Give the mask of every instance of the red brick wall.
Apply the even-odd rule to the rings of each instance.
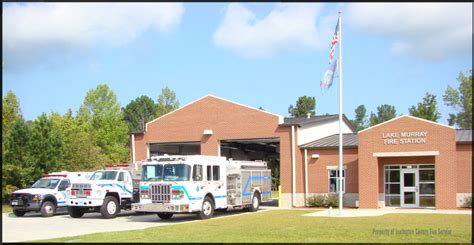
[[[472,144],[468,144],[466,145],[457,145],[456,149],[457,179],[457,193],[472,193]]]
[[[328,173],[327,166],[338,166],[339,162],[339,152],[337,147],[333,149],[314,149],[308,150],[308,193],[328,193]],[[358,153],[357,149],[351,148],[343,148],[343,165],[347,166],[345,179],[346,183],[346,193],[358,193]],[[311,154],[319,154],[319,159],[312,159]]]
[[[136,135],[135,140],[136,161],[146,159],[147,154],[146,143],[153,143],[184,142],[197,141],[201,142],[201,154],[210,155],[218,155],[218,141],[226,139],[263,138],[276,137],[280,137],[281,131],[277,132],[278,124],[278,116],[269,114],[261,111],[252,109],[211,96],[207,96],[199,100],[159,119],[148,124],[146,133],[142,135]],[[213,135],[209,136],[202,136],[205,129],[213,130]]]
[[[436,208],[456,208],[456,186],[457,168],[453,161],[456,157],[455,129],[428,122],[405,116],[359,133],[359,199],[361,208],[378,208],[378,193],[384,191],[379,189],[380,180],[378,158],[373,156],[373,152],[402,152],[425,151],[439,151],[439,155],[435,156],[436,180]],[[382,133],[395,132],[415,132],[428,131],[425,144],[410,144],[384,145],[382,137]]]

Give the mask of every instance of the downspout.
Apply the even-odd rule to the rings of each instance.
[[[305,184],[305,197],[304,195],[305,201],[305,206],[307,205],[308,191],[308,172],[307,163],[308,165],[307,156],[307,149],[304,149],[304,164],[305,180],[304,178]]]
[[[132,163],[135,163],[135,143],[134,134],[131,134],[131,141],[132,157]]]
[[[295,205],[296,186],[296,174],[295,155],[295,127],[293,124],[291,127],[291,154],[292,172],[292,207],[296,206]]]

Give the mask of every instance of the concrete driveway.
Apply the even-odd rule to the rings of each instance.
[[[94,233],[115,231],[145,229],[145,228],[183,223],[188,222],[200,222],[194,214],[186,214],[174,215],[171,220],[162,220],[155,214],[137,214],[131,211],[123,211],[114,219],[102,219],[99,213],[87,213],[81,218],[76,219],[71,217],[66,213],[58,214],[52,217],[44,218],[38,213],[28,213],[23,217],[17,217],[10,213],[3,213],[2,221],[3,225],[2,230],[2,238],[3,242],[20,242],[81,235]],[[230,209],[227,211],[218,211],[214,213],[213,219],[239,215],[250,215],[254,213],[242,211],[241,209]],[[263,207],[259,212],[268,211],[272,207]]]

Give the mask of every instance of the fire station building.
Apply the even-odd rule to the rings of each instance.
[[[197,154],[223,156],[237,160],[262,160],[280,162],[280,183],[282,190],[281,203],[283,207],[298,207],[307,205],[305,201],[310,195],[337,193],[338,163],[338,140],[339,126],[338,115],[328,115],[294,118],[285,118],[279,115],[247,106],[211,95],[207,95],[174,111],[148,122],[143,132],[134,132],[130,134],[130,154],[133,162],[147,159],[154,155],[172,154],[189,155]],[[358,132],[343,115],[343,181],[344,205],[363,208],[394,207],[427,207],[443,209],[452,209],[462,206],[466,196],[472,195],[472,129],[460,129],[407,115],[404,115]]]

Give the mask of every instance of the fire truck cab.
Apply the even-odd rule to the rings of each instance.
[[[103,218],[115,218],[122,209],[130,209],[133,202],[138,201],[139,196],[138,194],[139,168],[140,164],[110,164],[103,170],[96,170],[87,181],[73,182],[70,189],[67,192],[67,202],[69,215],[74,218],[81,218],[85,213],[92,212],[100,212]]]

